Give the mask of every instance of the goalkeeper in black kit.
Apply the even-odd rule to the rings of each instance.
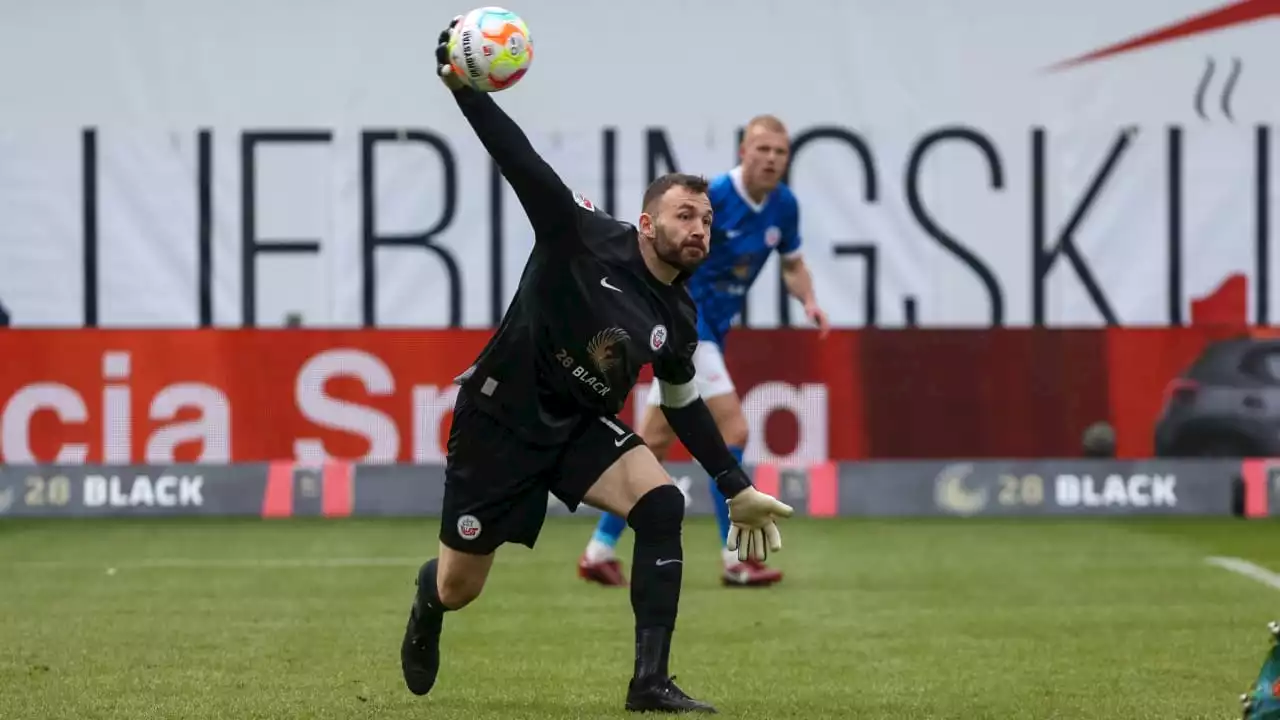
[[[404,679],[411,692],[424,696],[434,687],[440,663],[439,642],[445,614],[465,607],[481,594],[499,545],[510,542],[533,547],[545,518],[548,491],[574,510],[582,503],[623,516],[635,533],[631,601],[635,616],[635,665],[624,703],[629,711],[714,712],[714,708],[685,694],[671,679],[668,661],[682,581],[684,497],[640,438],[617,416],[645,364],[651,364],[662,391],[662,408],[673,430],[726,496],[732,521],[728,547],[756,560],[782,547],[775,519],[792,516],[792,508],[757,490],[726,447],[712,417],[694,388],[692,354],[697,341],[695,307],[682,282],[708,254],[712,212],[704,178],[681,174],[663,175],[646,190],[637,227],[615,220],[569,189],[533,148],[524,133],[486,94],[467,89],[452,75],[445,48],[456,19],[440,36],[437,72],[517,196],[535,231],[535,243],[513,300],[496,332],[473,364],[456,380],[460,386],[449,437],[439,556],[422,565],[401,651]]]

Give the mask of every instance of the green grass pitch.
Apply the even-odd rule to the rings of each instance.
[[[484,597],[445,622],[442,675],[432,696],[416,699],[403,688],[397,654],[418,561],[434,554],[438,520],[296,520],[0,521],[0,719],[460,718],[465,720],[627,717],[621,706],[632,663],[632,624],[627,591],[589,586],[575,578],[574,564],[592,528],[590,518],[549,521],[537,550],[504,547]],[[685,530],[686,567],[672,669],[687,692],[717,704],[723,716],[777,720],[800,718],[1184,719],[1240,717],[1236,698],[1253,681],[1267,648],[1265,622],[1280,617],[1280,590],[1204,562],[1208,555],[1234,556],[1280,571],[1280,525],[1246,521],[792,520],[782,526],[786,549],[773,559],[788,573],[783,585],[759,591],[719,587],[712,520],[699,518]],[[629,558],[629,533],[620,550]]]

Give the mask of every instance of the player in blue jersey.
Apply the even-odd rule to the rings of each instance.
[[[749,289],[772,253],[779,253],[787,291],[803,303],[806,315],[826,336],[828,319],[816,302],[811,277],[801,255],[798,201],[782,180],[787,168],[790,145],[785,125],[775,117],[762,114],[747,124],[739,151],[740,165],[714,179],[708,192],[714,211],[710,255],[686,283],[698,309],[699,342],[693,357],[696,372],[695,383],[731,451],[740,462],[748,437],[747,423],[722,355],[723,342],[735,318],[741,313]],[[627,583],[613,549],[626,525],[625,519],[606,513],[599,524],[579,562],[579,577],[602,585],[623,586]],[[782,580],[782,573],[756,560],[741,561],[736,553],[723,548],[730,526],[726,501],[711,483],[711,488],[719,526],[719,544],[724,568],[721,582],[728,586],[767,586]],[[659,399],[654,383],[640,434],[660,461],[664,458],[675,435],[660,412],[655,412]]]

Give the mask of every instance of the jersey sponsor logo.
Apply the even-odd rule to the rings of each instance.
[[[732,282],[726,281],[716,283],[714,286],[715,291],[723,296],[734,298],[740,298],[746,296],[749,290],[749,285],[745,282]]]
[[[607,277],[602,277],[600,281],[600,285],[605,288],[621,293],[622,291],[620,288],[616,287],[609,283]]]
[[[590,200],[580,192],[573,192],[573,198],[576,204],[591,212],[595,212],[597,210],[591,200]]]
[[[624,329],[613,327],[597,333],[587,345],[587,352],[591,361],[600,372],[605,373],[617,363],[618,357],[615,352],[617,345],[629,339],[628,333]]]
[[[771,248],[778,246],[781,240],[781,229],[775,226],[770,226],[766,231],[764,236],[766,245]]]
[[[565,368],[570,370],[574,378],[592,388],[600,397],[608,397],[611,393],[611,388],[605,375],[611,368],[615,366],[620,358],[618,346],[630,339],[628,333],[620,328],[612,327],[599,332],[588,342],[586,349],[590,364],[596,368],[594,372],[578,362],[568,351],[562,348],[556,353],[556,360]]]
[[[457,532],[460,538],[467,540],[472,540],[476,539],[481,535],[482,529],[482,523],[473,515],[467,514],[458,518],[457,523]]]

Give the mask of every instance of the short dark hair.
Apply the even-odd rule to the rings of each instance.
[[[670,189],[677,186],[685,188],[691,192],[704,194],[708,192],[709,184],[704,176],[674,172],[660,176],[649,185],[644,194],[642,204],[642,212],[648,212],[654,203]]]

